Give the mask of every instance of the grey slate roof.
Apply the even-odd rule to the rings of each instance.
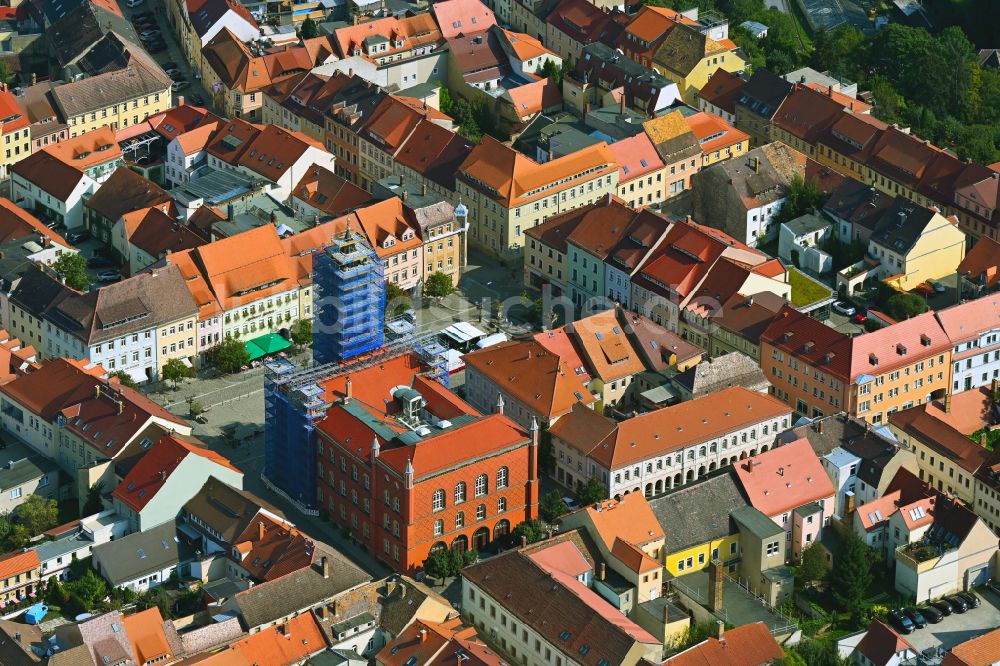
[[[782,533],[783,531],[776,523],[767,516],[755,508],[749,505],[735,510],[731,513],[732,519],[739,525],[743,527],[761,539],[765,539]]]
[[[143,273],[80,295],[66,288],[68,294],[48,308],[45,318],[61,329],[90,345],[196,315],[198,309],[178,268],[172,264],[148,273]],[[32,296],[19,285],[16,294],[18,304]]]
[[[268,624],[286,616],[293,615],[320,605],[346,591],[370,581],[371,577],[340,554],[325,548],[322,553],[314,558],[314,564],[282,577],[253,587],[236,595],[236,604],[248,629]],[[322,562],[325,557],[329,567],[329,575],[324,577],[322,571]]]
[[[106,72],[77,81],[66,83],[53,89],[52,96],[66,119],[115,104],[157,93],[171,94],[167,90],[171,85],[172,81],[155,62],[138,47],[134,45],[130,50],[129,65],[124,68]]]
[[[101,567],[100,573],[114,585],[117,586],[179,563],[191,556],[177,539],[176,525],[171,521],[151,529],[134,533],[125,537],[94,547],[95,562],[99,560]]]
[[[649,501],[649,505],[664,531],[666,552],[671,553],[735,533],[735,526],[730,517],[732,511],[749,505],[732,473],[728,472],[712,476],[661,497]]]
[[[885,210],[876,223],[869,240],[893,252],[903,255],[908,253],[935,214],[932,210],[918,205],[898,196],[892,206]]]
[[[58,466],[51,460],[36,454],[24,445],[18,442],[8,442],[6,447],[0,451],[0,492],[8,491],[29,482],[39,480],[43,475],[50,474],[50,484],[58,484]]]
[[[705,396],[723,389],[735,386],[742,386],[751,390],[767,389],[769,383],[759,365],[748,356],[739,352],[731,352],[709,360],[704,360],[674,377],[673,381],[695,398]]]

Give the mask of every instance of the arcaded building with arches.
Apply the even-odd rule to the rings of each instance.
[[[792,408],[771,395],[737,386],[617,422],[579,406],[551,426],[557,479],[569,486],[595,478],[606,488],[608,498],[620,498],[627,494],[638,492],[651,497],[699,479],[716,470],[773,448],[776,435],[791,426]]]

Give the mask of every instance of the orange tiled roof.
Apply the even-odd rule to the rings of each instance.
[[[954,646],[948,654],[944,657],[941,666],[990,666],[995,663],[1000,656],[1000,628],[998,628]]]
[[[618,169],[614,156],[604,142],[590,146],[565,156],[540,164],[496,140],[487,134],[458,169],[466,180],[498,199],[505,207],[513,207],[552,194],[551,190],[541,190],[543,186],[560,181],[566,188],[585,179],[591,179]]]
[[[171,647],[164,629],[164,621],[157,606],[153,606],[147,610],[123,617],[123,622],[127,636],[139,664],[153,663],[157,661],[162,661],[173,656]]]
[[[301,663],[308,656],[326,649],[327,645],[323,633],[312,614],[306,612],[280,625],[268,628],[253,634],[233,644],[230,649],[238,651],[249,663],[276,666]]]
[[[664,163],[648,135],[644,133],[640,133],[613,143],[608,147],[619,166],[619,184],[625,183],[636,178],[640,178],[651,172],[664,168]]]
[[[430,13],[426,12],[412,16],[400,18],[388,17],[365,22],[336,30],[333,36],[340,55],[345,58],[353,55],[356,48],[360,49],[362,57],[371,59],[365,51],[363,44],[365,39],[376,36],[387,38],[390,42],[387,49],[378,53],[377,58],[381,59],[396,53],[410,51],[415,48],[439,44],[442,39],[442,34]],[[402,46],[396,46],[396,41],[402,41]]]
[[[577,510],[585,513],[597,532],[596,537],[603,541],[608,550],[612,550],[616,540],[622,540],[635,546],[641,547],[647,544],[665,538],[663,530],[645,498],[639,493],[629,493],[620,500],[609,499]]]
[[[594,398],[582,380],[565,360],[548,351],[544,346],[532,339],[528,341],[516,341],[504,342],[462,356],[465,363],[483,374],[505,391],[545,418],[553,418],[568,413],[576,402],[594,403]]]
[[[90,167],[106,163],[122,157],[122,152],[116,140],[115,133],[110,126],[106,125],[99,128],[45,147],[42,150],[77,169],[84,170]]]
[[[562,99],[561,91],[552,78],[546,78],[534,82],[508,89],[507,93],[513,104],[515,111],[522,120],[561,103]]]
[[[835,492],[832,484],[807,439],[803,438],[757,455],[739,463],[736,472],[753,507],[770,517],[789,511],[814,501],[832,497]]]
[[[702,152],[706,154],[728,147],[749,141],[749,135],[735,128],[719,116],[704,111],[684,118],[688,126],[698,139]]]
[[[9,578],[17,574],[26,572],[36,568],[40,567],[40,560],[36,551],[30,549],[23,552],[10,554],[0,559],[0,581]]]

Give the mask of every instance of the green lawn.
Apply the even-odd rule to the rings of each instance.
[[[807,306],[821,300],[828,298],[832,295],[832,291],[828,288],[810,278],[793,267],[788,267],[788,281],[791,286],[792,298],[793,305],[800,307]]]

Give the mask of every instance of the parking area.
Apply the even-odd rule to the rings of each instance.
[[[864,327],[858,323],[851,317],[847,317],[832,311],[827,322],[830,326],[840,332],[853,335],[859,334],[864,332]]]
[[[134,23],[137,33],[160,32],[152,41],[147,41],[143,44],[158,64],[166,70],[177,83],[173,92],[175,104],[181,95],[194,104],[203,105],[209,100],[201,83],[192,73],[176,40],[176,36],[165,15],[165,4],[157,2],[144,2],[133,8],[126,8],[128,18]]]
[[[958,644],[992,630],[1000,626],[1000,596],[990,590],[983,589],[976,592],[982,600],[981,606],[970,610],[963,614],[954,614],[944,618],[939,624],[928,624],[925,628],[917,630],[904,637],[920,652],[938,647],[946,651]]]

